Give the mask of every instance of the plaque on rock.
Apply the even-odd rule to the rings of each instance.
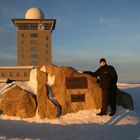
[[[87,77],[66,77],[66,88],[69,89],[87,89],[88,88]]]
[[[85,102],[85,94],[74,94],[76,95],[71,95],[71,102]]]

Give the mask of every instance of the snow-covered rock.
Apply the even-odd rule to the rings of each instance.
[[[36,108],[36,101],[35,96],[34,96],[30,93],[15,85],[11,87],[11,88],[4,92],[2,98],[0,102],[0,110],[2,110],[2,113],[6,115],[13,116],[18,116],[22,118],[27,118],[35,116]]]

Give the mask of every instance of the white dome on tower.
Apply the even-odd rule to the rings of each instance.
[[[34,7],[29,9],[28,9],[25,15],[25,19],[44,19],[45,17],[42,11],[41,10],[41,9]]]

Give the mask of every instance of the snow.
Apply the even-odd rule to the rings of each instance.
[[[48,75],[48,79],[47,83],[50,87],[51,86],[54,84],[55,79],[55,75],[52,75],[52,77],[49,73]]]
[[[51,86],[54,84],[55,79],[55,75],[50,75],[48,72],[48,76],[47,83],[50,87]],[[44,72],[45,74],[46,72],[46,67],[44,66],[43,65],[40,69],[40,71]]]
[[[24,88],[25,86],[28,87],[28,91],[32,91],[30,92],[33,93],[37,95],[37,69],[33,69],[30,73],[30,80],[28,82],[24,82],[24,86],[25,84]]]
[[[117,110],[116,114],[112,117],[108,116],[97,116],[96,113],[100,111],[98,110],[90,110],[80,111],[76,113],[71,113],[52,120],[47,119],[41,120],[37,114],[36,115],[35,117],[26,119],[22,119],[18,117],[9,117],[5,115],[0,115],[0,140],[103,140],[140,140],[140,84],[134,84],[118,83],[118,87],[123,90],[130,93],[133,98],[134,102],[134,111],[127,110],[121,107],[122,106],[117,106]]]

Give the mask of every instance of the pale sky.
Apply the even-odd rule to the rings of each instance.
[[[24,18],[25,14],[28,9],[32,7],[36,7],[40,8],[43,12],[46,18],[51,18],[56,19],[56,28],[52,34],[53,60],[53,64],[61,65],[65,65],[73,67],[78,70],[88,70],[95,71],[99,67],[98,64],[99,59],[102,57],[106,58],[109,64],[113,65],[118,73],[119,81],[122,82],[140,82],[140,18],[140,0],[0,0],[0,50],[0,66],[9,65],[16,65],[16,50],[17,46],[16,41],[16,31],[14,26],[11,20],[13,18]]]

